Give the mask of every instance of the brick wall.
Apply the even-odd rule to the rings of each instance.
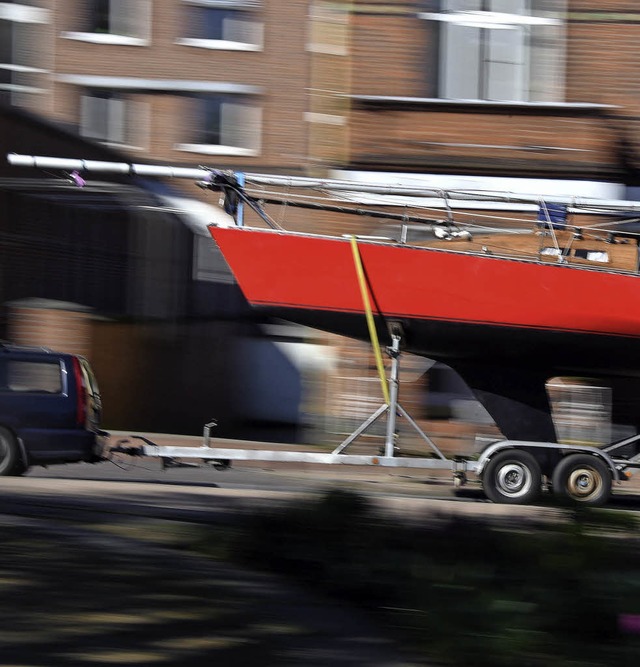
[[[72,304],[42,300],[31,299],[9,304],[8,311],[8,333],[11,341],[22,345],[47,347],[56,351],[77,354],[91,358],[91,314],[88,309]]]
[[[587,116],[520,115],[501,112],[474,114],[467,110],[447,111],[440,107],[427,110],[389,109],[370,111],[363,109],[353,110],[351,120],[351,159],[353,164],[373,168],[384,167],[411,170],[508,174],[516,171],[525,176],[544,175],[616,177],[619,167],[617,148],[618,133],[614,123],[597,115]]]
[[[357,94],[424,97],[432,94],[435,83],[435,73],[429,65],[428,55],[434,43],[426,22],[417,18],[417,8],[405,2],[396,0],[391,2],[380,3],[356,2],[352,23],[352,48],[353,78],[352,93]]]

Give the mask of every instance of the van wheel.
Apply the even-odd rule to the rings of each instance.
[[[22,460],[21,453],[17,442],[14,436],[6,429],[0,427],[0,476],[9,476],[22,475],[26,471],[27,467]]]

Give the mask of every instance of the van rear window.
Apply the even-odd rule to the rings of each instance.
[[[59,363],[51,363],[11,360],[6,364],[6,385],[0,388],[5,391],[30,392],[61,393],[63,388],[60,367]]]

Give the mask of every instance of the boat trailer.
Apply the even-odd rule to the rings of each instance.
[[[454,486],[459,487],[467,483],[469,473],[478,478],[487,497],[497,503],[528,504],[538,500],[545,483],[561,498],[585,505],[602,505],[609,499],[613,485],[628,480],[640,466],[640,434],[603,447],[531,441],[498,440],[489,444],[475,457],[465,456],[446,457],[398,402],[399,373],[401,354],[401,329],[391,325],[392,345],[386,349],[392,363],[385,396],[388,400],[331,452],[289,451],[262,449],[219,448],[212,442],[211,431],[218,423],[214,420],[205,424],[201,446],[182,446],[160,445],[143,436],[130,436],[119,441],[111,452],[143,457],[160,458],[164,467],[198,466],[207,465],[221,471],[229,468],[233,461],[248,461],[389,467],[451,471]],[[347,449],[383,416],[387,416],[384,446],[376,454],[349,454]],[[405,418],[430,449],[423,456],[404,456],[397,445],[397,417]]]

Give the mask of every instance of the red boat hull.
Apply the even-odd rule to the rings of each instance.
[[[513,260],[434,249],[362,241],[358,244],[375,314],[407,324],[407,348],[420,355],[469,359],[485,356],[487,343],[491,346],[493,360],[505,359],[542,364],[547,355],[567,370],[588,370],[597,367],[629,373],[629,353],[640,345],[640,283],[640,277],[562,265]],[[250,304],[323,329],[340,332],[360,331],[366,336],[364,309],[349,239],[325,237],[243,228],[211,228],[211,232]],[[529,349],[536,343],[536,360],[523,360],[519,341]],[[565,348],[560,356],[558,350],[539,348],[547,344]],[[493,337],[501,344],[490,344]]]
[[[566,265],[514,260],[440,249],[358,240],[358,246],[380,335],[386,343],[388,321],[401,321],[405,332],[404,345],[408,351],[446,362],[460,372],[489,410],[490,404],[483,392],[549,413],[543,382],[553,375],[640,376],[640,309],[636,307],[640,293],[640,276]],[[211,227],[211,232],[250,304],[271,314],[306,325],[365,340],[368,333],[350,239],[267,230]],[[547,427],[541,429],[547,440],[554,438]],[[518,393],[518,385],[528,386]]]

